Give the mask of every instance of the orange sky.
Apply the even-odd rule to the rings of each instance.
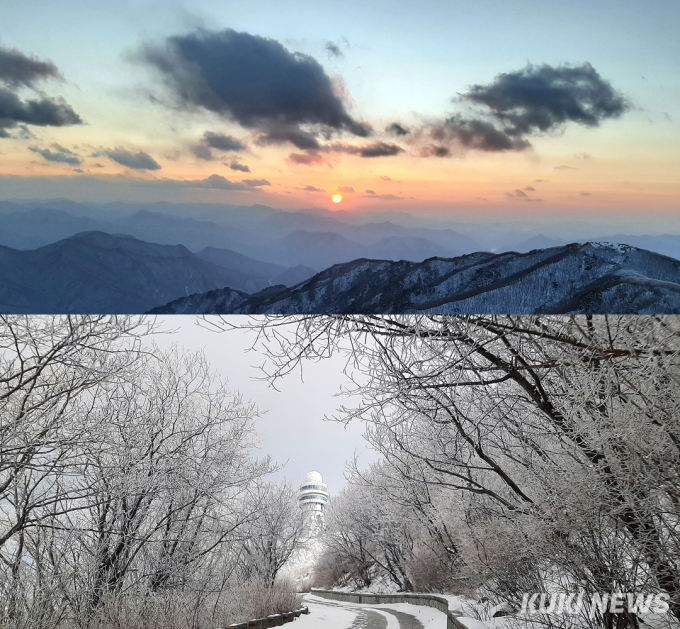
[[[85,124],[60,127],[29,127],[27,134],[0,139],[0,198],[43,198],[67,195],[84,200],[187,200],[337,209],[330,197],[342,187],[355,190],[343,194],[342,209],[375,208],[443,213],[467,209],[471,220],[485,212],[514,214],[564,212],[610,219],[616,212],[663,215],[671,221],[680,215],[680,83],[678,38],[671,25],[680,14],[677,3],[661,2],[656,11],[636,1],[613,16],[608,2],[577,2],[568,8],[521,0],[511,10],[490,2],[458,3],[424,2],[433,15],[439,9],[442,19],[436,23],[412,12],[390,18],[377,33],[375,7],[352,3],[337,9],[329,23],[329,9],[303,0],[284,10],[283,3],[267,2],[267,13],[230,2],[219,8],[207,1],[196,2],[194,18],[172,9],[125,1],[127,15],[108,0],[80,10],[80,22],[68,21],[67,0],[59,11],[50,3],[37,0],[31,9],[19,3],[4,10],[7,28],[0,45],[55,64],[63,78],[40,86],[49,97],[64,98]],[[281,43],[287,51],[308,55],[322,66],[348,115],[373,127],[372,137],[363,139],[337,129],[329,142],[359,147],[376,141],[400,146],[400,154],[373,158],[333,151],[322,153],[318,164],[294,164],[289,156],[306,152],[288,143],[257,145],[258,129],[244,127],[230,116],[204,110],[182,111],[163,102],[162,82],[133,59],[143,43],[194,30],[198,25],[217,29],[232,28]],[[452,146],[451,157],[423,157],[422,137],[429,125],[461,109],[454,99],[476,82],[489,86],[502,73],[520,70],[528,62],[556,67],[589,62],[631,105],[624,114],[591,127],[570,122],[530,137],[530,149],[496,152]],[[191,150],[206,131],[232,135],[248,145],[238,153],[217,151],[212,161],[198,159]],[[118,148],[149,155],[160,166],[155,170],[138,170],[121,165],[102,153]],[[414,131],[406,137],[393,137],[382,130],[395,119]],[[64,149],[81,163],[56,162],[43,155]],[[229,181],[222,187],[211,188],[199,183],[214,174]],[[341,56],[327,54],[327,42],[335,42]],[[234,161],[248,166],[250,173],[228,167]],[[233,183],[249,190],[226,190]],[[304,24],[292,16],[306,14]],[[321,192],[305,191],[311,185]]]

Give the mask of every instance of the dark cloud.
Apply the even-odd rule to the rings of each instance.
[[[368,195],[374,195],[377,193],[374,190],[366,189],[365,192]]]
[[[266,132],[258,138],[257,143],[261,145],[278,144],[288,142],[300,149],[316,149],[320,148],[319,141],[313,133],[306,131],[294,126],[282,126],[275,127]]]
[[[380,179],[384,181],[394,181],[388,176],[381,176]]]
[[[580,195],[583,196],[592,196],[591,193],[587,192],[582,192],[584,191],[580,192]]]
[[[371,158],[385,156],[393,156],[403,152],[404,148],[392,143],[387,143],[380,141],[378,141],[371,144],[360,147],[359,154],[365,158]]]
[[[333,57],[338,58],[344,58],[344,54],[341,49],[339,45],[331,41],[327,41],[324,47],[327,53],[329,58]]]
[[[422,156],[427,157],[448,157],[451,155],[451,151],[448,147],[435,145],[430,145],[423,148],[420,152]]]
[[[358,155],[365,158],[370,158],[386,156],[393,156],[405,151],[402,147],[392,143],[388,143],[381,141],[377,141],[370,144],[359,146],[342,143],[336,143],[322,147],[322,149],[328,151]]]
[[[535,179],[534,182],[540,183],[544,183],[549,182],[549,180],[537,179]]]
[[[290,52],[276,40],[227,29],[220,31],[199,30],[189,34],[167,38],[163,46],[146,46],[141,53],[141,59],[156,69],[178,105],[188,110],[201,109],[212,111],[237,122],[244,127],[261,130],[270,141],[275,141],[278,129],[303,131],[300,127],[312,125],[327,131],[345,131],[364,138],[370,134],[370,127],[355,120],[347,111],[340,96],[334,91],[332,82],[320,64],[310,55]]]
[[[42,156],[45,160],[58,163],[65,163],[76,167],[82,163],[82,159],[76,153],[53,142],[50,149],[42,149],[35,146],[29,147],[29,150]]]
[[[253,187],[243,183],[231,181],[222,176],[217,174],[213,174],[206,178],[201,180],[188,180],[180,182],[189,187],[229,190],[252,191]]]
[[[0,88],[0,137],[9,137],[9,133],[5,130],[15,127],[21,123],[36,126],[53,126],[57,127],[80,124],[82,120],[63,99],[43,97],[39,99],[22,101],[15,93],[5,88]]]
[[[195,156],[201,159],[208,161],[216,159],[213,154],[212,149],[224,152],[237,152],[247,149],[246,145],[240,140],[232,136],[216,132],[206,131],[200,141],[195,145],[191,149]]]
[[[242,183],[249,187],[253,187],[270,186],[271,184],[269,180],[263,179],[244,179]]]
[[[342,186],[337,188],[338,192],[345,193],[354,193],[355,191],[353,187],[349,186]]]
[[[425,138],[436,143],[421,149],[423,156],[444,156],[432,147],[457,146],[461,148],[493,152],[526,150],[532,146],[528,138],[536,135],[561,130],[568,122],[596,128],[605,119],[617,118],[630,109],[630,103],[594,70],[589,63],[576,66],[566,65],[555,67],[546,64],[536,65],[529,64],[521,70],[498,75],[492,83],[473,85],[456,100],[477,107],[473,115],[454,114],[442,122],[430,125],[423,130]],[[587,159],[586,154],[581,154],[581,159]]]
[[[27,56],[16,49],[0,47],[0,82],[12,88],[25,87],[33,88],[36,81],[48,79],[58,79],[62,78],[56,66],[50,61],[43,61],[36,58]]]
[[[244,172],[248,173],[251,172],[250,168],[246,165],[236,162],[232,162],[228,165],[231,170]]]
[[[409,134],[411,131],[397,122],[390,123],[385,129],[386,132],[396,136],[404,136]]]
[[[457,114],[447,118],[443,123],[433,127],[430,134],[433,139],[440,142],[446,142],[467,148],[490,152],[499,152],[511,150],[522,150],[528,148],[531,144],[526,140],[512,137],[502,130],[497,128],[493,123],[482,119],[466,118]]]
[[[369,194],[362,195],[366,198],[376,199],[389,200],[401,200],[405,199],[405,197],[392,194],[373,194],[367,193]]]
[[[48,79],[62,79],[57,67],[53,63],[25,55],[16,49],[0,47],[0,85],[4,85],[0,90],[0,138],[14,137],[7,131],[18,126],[22,129],[27,129],[22,125],[51,126],[58,127],[83,123],[81,119],[63,99],[46,97],[41,92],[38,99],[23,100],[13,91],[22,88],[36,89],[36,82]],[[22,130],[17,137],[24,139]]]
[[[291,154],[288,159],[292,162],[309,165],[325,163],[325,160],[322,155],[328,153],[344,154],[358,155],[363,158],[372,158],[397,155],[405,150],[396,144],[377,141],[370,144],[364,145],[355,145],[339,142],[337,142],[308,149],[307,154]]]
[[[309,192],[324,192],[324,189],[319,188],[311,185],[305,185],[305,186],[298,188],[298,189]]]
[[[554,168],[554,169],[559,170],[575,170],[578,168],[566,165],[560,165],[555,167]]]
[[[535,188],[531,186],[527,186],[523,189],[526,191],[535,191]]]
[[[324,47],[327,53],[329,59],[334,58],[338,58],[342,59],[346,56],[343,52],[341,47],[348,49],[350,48],[350,44],[348,39],[344,36],[342,36],[338,43],[327,41]]]
[[[310,152],[302,154],[298,153],[291,153],[287,158],[290,163],[311,166],[326,163],[326,161],[323,155],[317,152]]]
[[[545,64],[537,66],[530,64],[520,71],[499,74],[492,83],[485,85],[473,85],[461,98],[474,104],[487,106],[492,116],[503,125],[503,132],[512,137],[521,137],[538,132],[549,132],[571,121],[585,126],[596,127],[605,119],[619,117],[630,108],[628,101],[599,75],[589,62],[578,66],[566,65],[555,67]]]
[[[105,149],[94,154],[93,157],[98,157],[103,155],[115,162],[133,170],[159,170],[161,167],[152,156],[145,152],[141,151],[135,153],[121,147],[116,147],[113,149]]]
[[[206,131],[201,141],[211,148],[223,151],[243,151],[246,147],[243,142],[232,136],[220,133]]]

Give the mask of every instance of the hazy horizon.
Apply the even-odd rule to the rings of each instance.
[[[639,216],[635,214],[626,214],[610,217],[599,215],[591,217],[550,214],[533,215],[514,212],[510,215],[503,209],[474,215],[461,211],[444,214],[420,212],[416,209],[411,211],[401,208],[357,208],[350,210],[314,206],[300,207],[276,207],[260,203],[266,207],[286,213],[321,213],[331,217],[350,218],[358,224],[381,222],[393,222],[409,227],[418,226],[433,229],[451,229],[472,230],[489,227],[526,233],[528,237],[555,230],[565,237],[580,239],[623,233],[641,235],[680,234],[680,217],[662,216]],[[64,197],[47,197],[43,198],[12,198],[0,199],[0,212],[14,210],[1,204],[16,204],[23,208],[39,207],[43,209],[64,209],[60,204],[78,204],[81,214],[70,207],[66,211],[77,216],[95,216],[97,209],[118,209],[124,215],[142,210],[159,211],[154,206],[171,207],[178,215],[199,220],[207,220],[204,216],[192,216],[192,209],[229,207],[246,209],[253,206],[217,202],[209,203],[156,200],[152,201],[127,201],[113,200],[96,202],[77,200]],[[575,234],[559,232],[563,228],[574,228]]]

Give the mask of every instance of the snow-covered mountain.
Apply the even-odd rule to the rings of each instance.
[[[420,262],[367,260],[363,259],[336,265],[291,288],[273,287],[259,293],[248,295],[229,288],[183,298],[154,309],[152,313],[247,314],[359,313],[631,313],[680,313],[680,261],[631,246],[607,243],[586,243],[536,250],[522,254],[514,252],[495,254],[484,252],[453,258],[433,258]]]

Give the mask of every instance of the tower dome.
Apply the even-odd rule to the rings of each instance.
[[[306,475],[305,479],[305,483],[323,483],[323,479],[321,474],[319,472],[315,471],[311,471]]]

